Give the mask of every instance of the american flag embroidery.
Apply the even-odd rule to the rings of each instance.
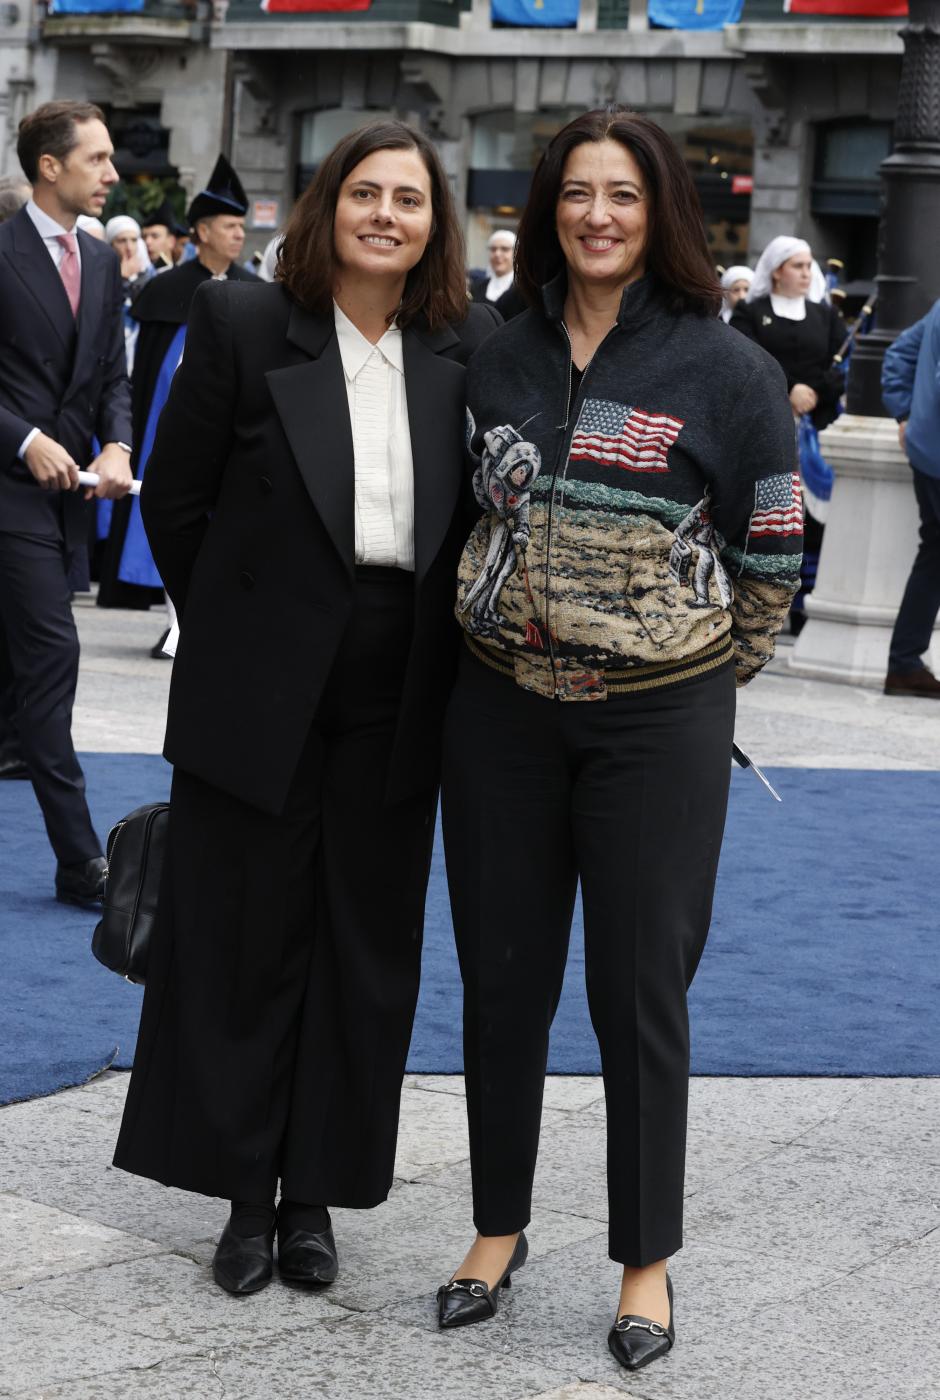
[[[759,480],[756,485],[754,511],[750,521],[749,538],[783,537],[802,533],[803,515],[799,476],[796,472],[779,474]]]
[[[668,471],[667,454],[683,427],[683,421],[662,413],[650,413],[607,400],[589,399],[584,403],[572,441],[570,453],[571,460],[588,460],[634,472],[664,473]]]

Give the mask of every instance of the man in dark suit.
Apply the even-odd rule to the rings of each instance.
[[[16,149],[34,193],[26,206],[0,227],[0,684],[8,719],[14,723],[57,860],[56,893],[61,900],[85,903],[101,896],[107,866],[86,805],[84,777],[71,740],[71,715],[78,673],[79,645],[70,605],[71,588],[87,584],[87,518],[84,500],[92,494],[115,500],[130,491],[131,414],[124,348],[120,267],[112,250],[74,227],[79,214],[98,216],[117,177],[111,158],[114,151],[100,110],[88,103],[47,103],[21,121]],[[78,470],[86,467],[100,477],[94,492],[78,490]],[[104,446],[90,462],[93,435]]]

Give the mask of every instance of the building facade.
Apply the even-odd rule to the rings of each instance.
[[[582,0],[576,30],[494,26],[488,0],[374,0],[367,10],[345,13],[268,13],[254,0],[145,0],[139,14],[47,14],[39,0],[3,0],[0,17],[8,11],[0,68],[0,174],[16,168],[15,129],[22,112],[54,96],[96,100],[109,114],[122,176],[176,174],[188,192],[200,188],[221,149],[231,157],[251,198],[249,249],[262,247],[338,136],[376,116],[391,114],[417,124],[434,137],[466,220],[470,263],[481,264],[489,231],[516,222],[537,157],[553,133],[578,111],[616,101],[651,115],[677,139],[698,185],[715,261],[724,264],[754,258],[767,240],[781,231],[807,237],[820,256],[843,258],[850,279],[874,275],[881,158],[889,152],[900,67],[899,21],[827,21],[783,14],[782,0],[746,0],[741,22],[710,33],[650,28],[643,0]]]

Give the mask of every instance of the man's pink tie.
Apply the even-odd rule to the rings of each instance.
[[[63,248],[64,252],[59,269],[72,311],[73,316],[77,317],[80,300],[80,285],[81,279],[76,237],[74,233],[56,235],[57,240]]]

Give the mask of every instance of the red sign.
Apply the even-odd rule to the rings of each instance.
[[[370,8],[372,0],[261,0],[261,9],[268,13],[310,13],[363,11]]]
[[[733,194],[746,194],[750,195],[753,191],[753,177],[749,175],[734,175],[732,178],[731,190]]]
[[[787,13],[843,16],[889,18],[898,18],[908,16],[908,7],[907,0],[785,0],[784,8]]]

